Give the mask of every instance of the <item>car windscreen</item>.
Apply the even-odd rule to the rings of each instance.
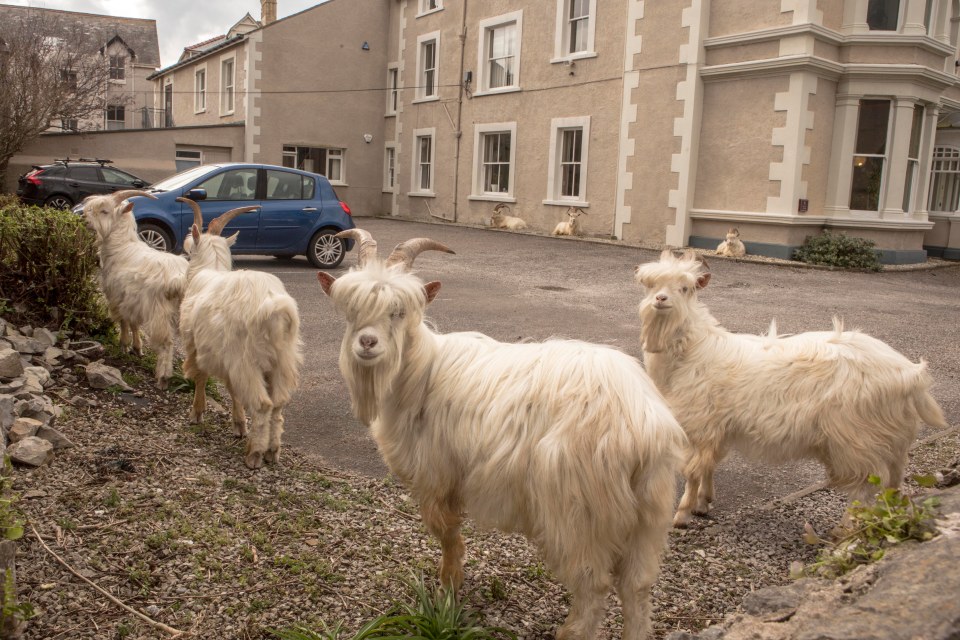
[[[219,169],[221,167],[208,165],[194,167],[174,175],[152,185],[150,191],[168,191],[178,189],[195,180],[211,172]]]

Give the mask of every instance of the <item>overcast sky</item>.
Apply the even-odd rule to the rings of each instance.
[[[260,0],[1,0],[0,4],[9,4],[128,17],[154,19],[157,23],[161,60],[163,67],[176,63],[184,47],[227,32],[229,28],[248,12],[256,19],[260,19]],[[319,4],[325,0],[278,0],[277,18],[282,18]]]

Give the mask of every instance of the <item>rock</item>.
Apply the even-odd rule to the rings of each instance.
[[[27,337],[32,337],[33,327],[29,325],[25,325],[19,328],[20,334]]]
[[[75,447],[74,443],[61,433],[55,429],[45,425],[41,425],[36,432],[36,437],[43,439],[51,443],[55,450]]]
[[[15,378],[19,376],[23,373],[23,367],[20,359],[20,355],[18,351],[13,349],[8,348],[6,349],[0,349],[0,377],[5,378]]]
[[[38,430],[44,423],[32,418],[25,418],[21,417],[16,419],[10,428],[8,434],[9,439],[11,443],[15,443],[36,435]]]
[[[22,354],[42,354],[49,345],[45,345],[36,339],[24,336],[9,336],[7,339],[13,346],[15,350]]]
[[[76,396],[70,399],[70,404],[79,407],[97,407],[100,403],[94,398],[87,398],[80,396]]]
[[[43,367],[35,366],[31,366],[24,369],[24,376],[28,384],[30,384],[30,378],[34,377],[39,384],[42,392],[42,388],[48,386],[53,382],[49,371]]]
[[[13,462],[25,465],[36,467],[43,465],[52,457],[53,445],[45,440],[32,436],[13,444],[7,449],[7,453]]]
[[[13,336],[21,336],[20,332],[15,328],[8,324],[4,325],[4,334],[8,339]]]
[[[60,408],[54,406],[50,398],[43,396],[34,396],[25,400],[18,400],[15,405],[15,412],[18,416],[32,418],[39,420],[44,424],[52,425],[55,418],[59,416],[62,412]]]
[[[112,387],[118,387],[126,391],[134,391],[123,379],[121,372],[115,368],[105,364],[101,361],[97,361],[89,364],[85,368],[87,379],[91,387],[98,389],[106,389]]]
[[[50,346],[44,352],[43,357],[45,362],[52,365],[59,365],[64,355],[64,351],[56,347]]]
[[[15,406],[16,402],[12,395],[0,394],[0,429],[2,429],[4,433],[12,426],[17,416],[15,412]]]
[[[25,492],[22,496],[25,499],[33,499],[45,497],[48,495],[45,490],[39,489],[32,489]]]
[[[33,330],[32,337],[48,348],[57,344],[57,336],[46,328],[41,327]]]
[[[0,394],[14,394],[24,387],[24,378],[18,377],[7,383],[0,384]]]

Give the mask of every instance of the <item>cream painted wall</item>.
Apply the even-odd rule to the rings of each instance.
[[[189,126],[226,124],[245,121],[245,98],[247,84],[246,55],[247,39],[236,44],[214,52],[155,78],[156,95],[154,104],[157,109],[163,109],[163,92],[161,88],[172,79],[174,88],[173,103],[174,126]],[[233,58],[235,67],[234,111],[231,115],[221,111],[220,97],[221,86],[221,64],[223,59]],[[195,109],[195,75],[197,70],[205,67],[207,92],[205,110],[198,113]]]
[[[746,2],[739,0],[712,0],[710,6],[710,23],[709,36],[714,37],[771,28],[775,26],[786,26],[792,23],[790,14],[781,13],[782,0],[753,0]],[[836,3],[840,0],[830,0]]]

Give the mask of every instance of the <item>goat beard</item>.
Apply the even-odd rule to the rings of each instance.
[[[350,391],[352,410],[357,419],[369,427],[379,415],[382,401],[390,391],[399,368],[400,359],[391,352],[386,353],[380,361],[373,365],[363,365],[353,356],[348,346],[341,350],[340,365],[341,371]]]
[[[644,352],[657,353],[664,351],[674,339],[682,324],[683,320],[676,309],[658,310],[651,305],[645,305],[640,308],[641,330],[641,346]]]

